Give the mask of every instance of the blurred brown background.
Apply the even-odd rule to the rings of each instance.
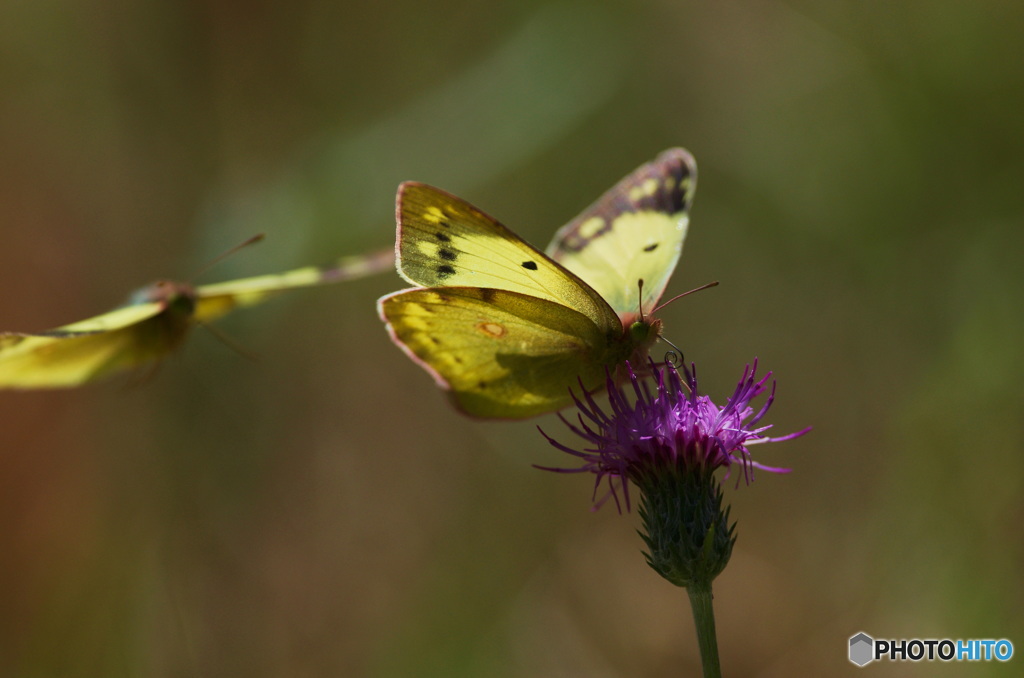
[[[760,475],[752,487],[726,488],[740,532],[733,562],[715,584],[722,665],[729,676],[837,675],[857,670],[846,659],[846,639],[861,630],[877,637],[1010,638],[1024,652],[1022,413],[1024,92],[1024,4],[939,1],[373,3],[299,2],[57,2],[5,2],[0,11],[0,327],[35,331],[95,315],[155,278],[189,279],[207,260],[258,231],[268,236],[196,280],[210,282],[281,270],[392,246],[394,187],[415,178],[465,196],[537,244],[633,168],[674,144],[692,150],[701,169],[690,237],[669,293],[720,279],[722,286],[675,304],[665,313],[667,333],[699,366],[704,389],[722,400],[753,356],[777,374],[779,395],[769,418],[779,434],[814,425],[805,439],[757,449],[762,462],[793,467],[790,476]],[[567,464],[534,427],[571,439],[554,417],[518,424],[476,423],[453,412],[427,376],[387,341],[373,301],[404,285],[391,274],[299,293],[224,319],[218,327],[261,359],[249,362],[200,329],[152,380],[136,386],[119,379],[65,392],[0,394],[0,674],[14,676],[679,676],[699,671],[687,598],[646,568],[634,515],[590,511],[591,478],[542,473],[531,464]],[[1019,675],[1020,656],[1008,665],[957,665],[950,675]],[[872,675],[933,675],[937,665],[882,664]]]

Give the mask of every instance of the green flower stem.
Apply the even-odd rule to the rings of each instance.
[[[713,607],[713,597],[711,584],[709,580],[707,583],[691,583],[687,588],[691,604],[702,661],[703,672],[704,678],[721,678],[721,672],[717,641]]]

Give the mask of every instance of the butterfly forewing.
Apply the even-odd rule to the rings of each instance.
[[[311,266],[282,273],[259,276],[206,285],[197,288],[194,316],[198,322],[207,322],[218,318],[235,309],[259,304],[276,295],[294,289],[354,279],[386,270],[394,265],[394,252],[389,249],[378,252],[341,258],[331,265],[322,267]]]
[[[688,214],[696,184],[696,163],[687,151],[677,148],[663,152],[653,161],[642,166],[617,184],[580,215],[558,231],[547,252],[551,257],[584,280],[606,300],[621,317],[633,315],[650,312],[662,295],[680,257],[688,226]],[[643,296],[639,292],[639,282],[643,279]]]
[[[495,220],[463,200],[425,184],[407,182],[399,188],[397,206],[398,230],[398,265],[400,274],[410,282],[425,287],[459,286],[500,289],[520,293],[562,305],[585,315],[603,330],[622,330],[618,316],[601,296],[578,278]]]
[[[613,338],[605,335],[589,318],[560,304],[509,291],[486,288],[448,287],[400,291],[380,299],[379,310],[397,344],[433,375],[438,384],[450,390],[457,406],[469,415],[488,418],[523,418],[571,405],[570,387],[578,388],[581,379],[587,389],[599,387],[605,376],[604,365],[622,358],[612,354],[621,347]]]

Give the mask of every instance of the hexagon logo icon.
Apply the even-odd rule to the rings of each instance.
[[[862,667],[873,660],[873,646],[874,642],[873,638],[862,632],[861,632],[849,638],[849,660],[857,666]]]

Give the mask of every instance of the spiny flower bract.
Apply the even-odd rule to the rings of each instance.
[[[746,367],[731,397],[721,408],[705,395],[699,395],[695,368],[684,371],[685,383],[675,367],[650,365],[657,386],[653,394],[647,382],[642,382],[630,365],[626,364],[631,389],[617,385],[609,374],[607,386],[610,413],[606,413],[590,393],[583,391],[582,399],[574,395],[578,413],[578,425],[559,414],[562,421],[588,444],[583,450],[572,449],[540,431],[554,447],[583,460],[582,466],[573,469],[540,467],[551,471],[571,473],[590,472],[596,474],[595,495],[603,479],[608,478],[609,493],[617,502],[620,488],[628,511],[630,504],[628,479],[641,486],[645,477],[669,469],[711,472],[723,466],[731,473],[733,464],[738,463],[748,484],[755,468],[784,474],[788,469],[765,466],[752,460],[749,447],[756,444],[786,440],[805,434],[810,428],[782,437],[772,439],[764,435],[771,425],[758,426],[774,401],[775,383],[762,407],[756,413],[750,402],[768,390],[771,371],[760,379],[756,378],[757,360]]]

